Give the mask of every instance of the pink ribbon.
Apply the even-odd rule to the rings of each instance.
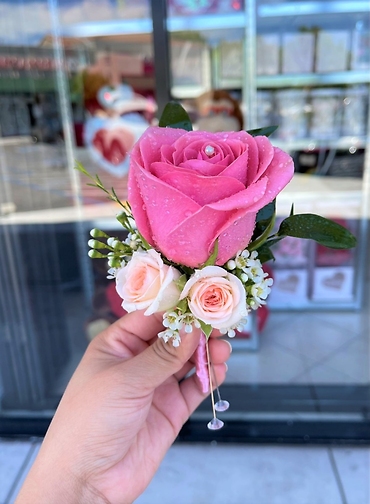
[[[194,355],[195,359],[196,374],[200,382],[202,392],[205,393],[209,392],[209,372],[207,360],[206,342],[206,338],[202,331],[199,343]]]

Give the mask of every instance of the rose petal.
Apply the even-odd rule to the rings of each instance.
[[[131,153],[130,159],[133,159],[140,163],[146,170],[150,171],[150,167],[153,162],[161,160],[161,149],[163,145],[171,145],[180,137],[184,136],[185,130],[172,128],[150,127],[144,132],[139,141],[134,146]]]
[[[233,195],[234,194],[241,191],[245,188],[243,184],[236,179],[231,177],[204,177],[192,171],[179,170],[169,166],[164,163],[154,163],[155,165],[152,170],[153,174],[166,183],[186,195],[194,201],[203,206],[209,203],[215,202]]]

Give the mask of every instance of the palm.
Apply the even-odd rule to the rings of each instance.
[[[102,500],[115,504],[131,503],[141,494],[152,478],[165,454],[175,439],[184,422],[205,397],[199,389],[195,375],[185,377],[193,367],[192,358],[199,340],[199,333],[186,336],[178,349],[162,342],[155,336],[162,327],[160,317],[144,317],[137,312],[124,317],[92,342],[69,384],[47,435],[45,447],[47,451],[48,439],[58,438],[63,431],[62,446],[57,455],[59,460],[74,461],[68,468],[79,480],[88,481],[90,491]],[[231,350],[223,341],[212,338],[209,345],[213,365],[219,384],[225,378],[225,363]],[[66,431],[65,424],[72,427]]]

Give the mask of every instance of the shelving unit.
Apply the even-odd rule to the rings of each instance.
[[[212,74],[209,80],[213,86],[241,92],[246,128],[282,123],[280,130],[272,139],[275,145],[294,154],[300,151],[310,153],[321,152],[334,158],[335,154],[347,152],[349,156],[361,150],[369,151],[369,139],[366,135],[367,125],[365,114],[356,120],[363,121],[363,126],[352,134],[346,129],[348,117],[343,118],[348,93],[359,93],[364,101],[369,99],[370,63],[365,61],[359,66],[354,51],[355,32],[360,28],[370,37],[368,21],[369,5],[364,1],[347,2],[341,1],[289,1],[277,3],[268,1],[245,0],[245,11],[223,16],[215,14],[168,19],[167,28],[173,40],[191,40],[195,33],[208,45],[210,66]],[[285,206],[286,196],[295,202],[297,209],[302,203],[303,211],[319,206],[321,214],[339,218],[348,224],[358,236],[360,246],[347,257],[342,265],[338,255],[332,257],[333,272],[322,257],[322,251],[312,246],[301,266],[294,265],[294,271],[302,270],[309,281],[306,297],[293,303],[274,300],[274,308],[323,309],[357,309],[361,304],[361,296],[368,214],[364,211],[364,202],[370,197],[368,185],[360,179],[343,180],[344,193],[354,182],[359,192],[341,209],[341,197],[332,186],[339,187],[333,177],[329,177],[324,192],[319,189],[320,184],[306,184],[307,176],[295,176],[294,191],[284,191],[280,208]],[[333,30],[340,30],[340,41],[345,40],[349,47],[340,46],[343,68],[339,70],[318,71],[319,36],[324,32],[332,36]],[[305,71],[299,71],[299,60],[294,72],[286,73],[284,65],[284,50],[292,50],[292,57],[300,53],[289,39],[289,34],[298,35],[308,33],[312,62],[304,61]],[[306,124],[301,132],[294,124],[289,131],[284,132],[284,122],[289,124],[290,118],[287,111],[279,109],[277,102],[281,93],[297,97],[301,91],[304,96],[303,104]],[[315,279],[324,273],[319,261],[326,263],[328,276],[337,274],[339,280],[345,274],[349,274],[352,287],[347,285],[347,295],[334,293],[331,299],[319,294]],[[268,74],[258,73],[257,37],[276,35],[276,49],[275,69]],[[331,92],[337,100],[339,108],[335,120],[336,132],[325,131],[325,116],[321,109],[322,105],[328,107]],[[178,86],[173,90],[178,98],[191,98],[199,88],[187,86],[182,89]],[[265,93],[273,101],[266,106],[273,112],[261,119],[261,97]],[[277,275],[289,267],[289,258],[275,264]],[[369,176],[370,162],[368,153],[365,157],[364,180]],[[288,95],[286,102],[294,108]],[[284,40],[290,42],[290,47],[284,46]],[[320,93],[324,95],[321,106]],[[208,82],[204,82],[204,87],[210,86]],[[298,38],[298,43],[305,40]]]

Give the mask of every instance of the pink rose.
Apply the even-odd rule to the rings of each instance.
[[[214,248],[215,240],[219,239],[217,264],[221,265],[247,246],[253,233],[257,211],[273,200],[291,179],[294,171],[293,161],[288,154],[273,146],[265,136],[253,137],[244,131],[236,132],[215,133],[156,127],[149,127],[135,145],[131,154],[128,188],[128,197],[138,229],[146,240],[169,259],[177,263],[197,268],[208,259]]]
[[[196,271],[190,278],[185,285],[180,297],[180,299],[188,298],[188,306],[194,317],[200,320],[216,329],[225,329],[230,328],[238,324],[243,317],[247,315],[246,295],[244,287],[242,283],[237,277],[218,266],[207,266],[202,269]]]
[[[180,292],[175,282],[180,276],[180,272],[174,268],[164,264],[159,253],[152,249],[145,251],[138,251],[134,252],[131,259],[128,264],[119,270],[116,276],[116,291],[123,300],[122,307],[128,312],[145,309],[145,315],[150,315],[159,311],[165,311],[175,306],[179,300]]]

